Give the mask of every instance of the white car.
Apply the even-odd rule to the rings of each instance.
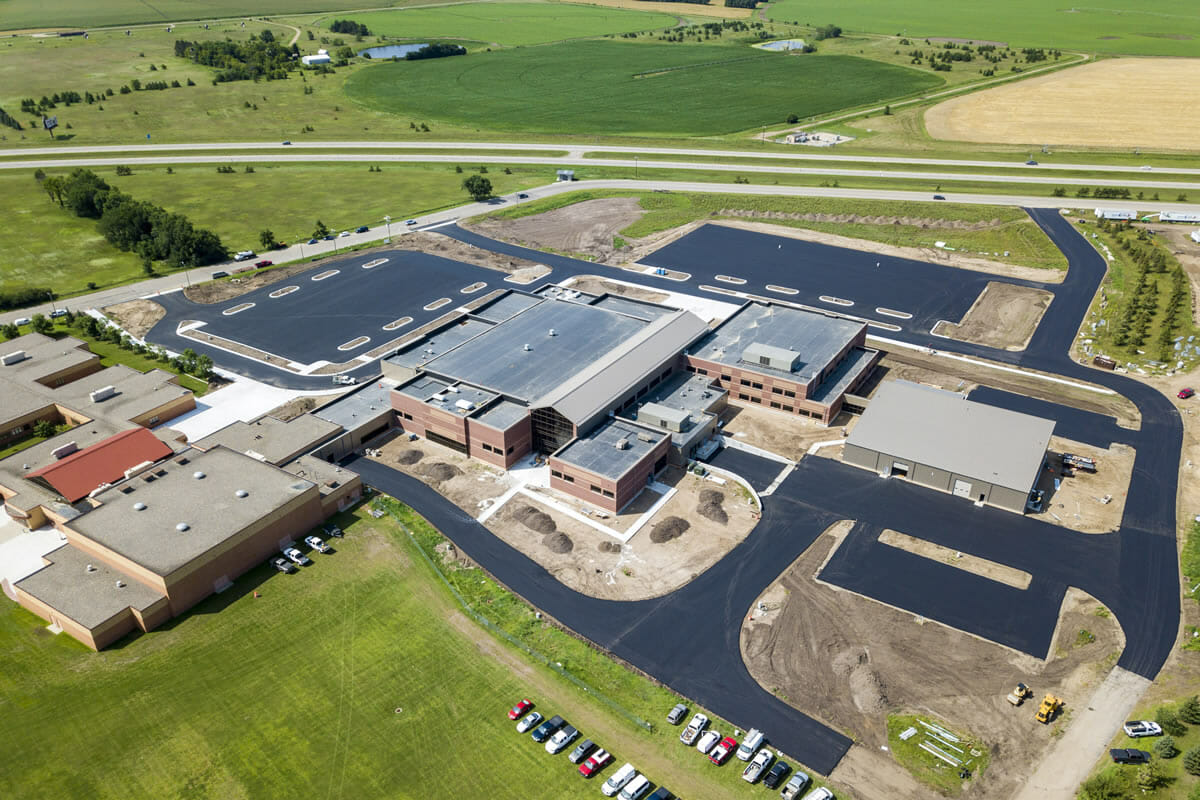
[[[409,226],[413,226],[418,224],[418,221],[415,219],[410,219],[406,220],[405,224]]]
[[[1142,720],[1144,721],[1129,721],[1124,724],[1123,729],[1126,735],[1132,738],[1136,738],[1158,736],[1162,734],[1162,727],[1156,722]]]
[[[803,800],[834,800],[834,794],[828,788],[822,787],[817,787],[804,796]]]
[[[293,547],[282,549],[282,555],[294,563],[301,566],[306,566],[312,563],[301,551]]]
[[[618,771],[611,775],[601,788],[602,794],[608,797],[614,796],[635,778],[638,774],[632,764],[626,762]]]
[[[349,231],[343,231],[338,235],[340,239],[341,238],[345,238],[350,236],[351,235]]]
[[[305,537],[305,543],[319,552],[324,553],[328,553],[331,549],[323,540],[316,536],[312,535]]]
[[[742,779],[752,784],[758,781],[773,760],[773,755],[765,748],[758,752],[744,770],[742,775]]]
[[[63,317],[67,315],[68,311],[65,309],[54,309],[48,316],[53,319]]]
[[[710,729],[702,734],[696,745],[697,750],[703,754],[708,754],[716,744],[722,738],[719,732],[714,729]]]
[[[680,734],[680,741],[686,745],[690,746],[695,744],[696,740],[707,726],[709,721],[706,715],[702,713],[696,713],[686,727]]]
[[[14,324],[18,326],[30,325],[32,321],[31,318],[26,317],[22,317],[15,320]]]
[[[573,726],[567,725],[555,733],[545,744],[545,750],[552,755],[560,752],[573,742],[579,736],[578,732]]]
[[[530,713],[515,726],[518,733],[525,733],[532,729],[543,721],[543,715],[536,711]]]

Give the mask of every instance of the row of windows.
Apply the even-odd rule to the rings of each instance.
[[[752,382],[745,379],[740,380],[741,385],[750,387],[761,390],[763,388],[763,384],[758,382]]]
[[[787,390],[783,390],[778,387],[773,387],[772,392],[776,394],[783,394],[785,397],[794,398],[796,395],[794,391]]]
[[[744,394],[738,394],[737,396],[739,400],[747,401],[752,403],[761,404],[761,399]]]
[[[771,402],[770,407],[774,409],[779,409],[791,413],[795,410],[792,406],[781,405],[779,402]]]
[[[481,443],[481,447],[486,451],[498,454],[512,454],[513,450],[513,446],[509,446],[506,451],[501,448],[492,446],[486,443]]]
[[[615,497],[612,491],[607,490],[595,485],[591,485],[590,489],[593,493],[600,494],[605,497],[611,498]]]
[[[414,419],[412,415],[406,412],[400,411],[399,414],[403,419],[410,421]]]
[[[571,475],[563,473],[557,470],[551,470],[551,476],[563,480],[569,483],[574,483],[575,479]]]

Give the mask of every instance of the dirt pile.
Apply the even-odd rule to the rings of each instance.
[[[124,330],[133,337],[143,338],[166,313],[166,309],[157,303],[149,300],[138,299],[112,305],[103,309],[104,314],[119,325]]]
[[[865,714],[877,714],[888,710],[888,700],[885,686],[879,675],[870,664],[869,654],[864,650],[844,650],[832,659],[832,667],[835,674],[848,680],[852,698],[859,711]]]
[[[423,457],[422,451],[414,449],[409,449],[401,452],[396,456],[396,462],[403,465],[413,465],[420,461]]]
[[[902,216],[876,216],[852,214],[802,213],[763,211],[736,209],[721,209],[716,216],[756,219],[783,219],[816,222],[855,223],[878,225],[901,225],[915,227],[967,231],[987,230],[1002,225],[1002,221],[998,219],[987,221],[968,222],[960,220],[951,220]]]
[[[434,482],[441,483],[463,474],[461,470],[450,464],[443,462],[435,462],[424,468],[421,472],[425,477]]]
[[[545,536],[542,541],[543,545],[552,552],[559,554],[565,554],[573,551],[573,541],[565,534],[561,532],[556,532]],[[549,520],[553,526],[553,520]]]
[[[690,523],[681,517],[671,516],[654,525],[650,535],[650,541],[656,544],[666,543],[682,536],[690,527]]]
[[[723,506],[725,496],[721,491],[710,489],[705,489],[700,492],[696,513],[723,526],[728,523],[728,515]]]
[[[554,534],[558,528],[553,518],[544,512],[529,505],[521,505],[512,512],[513,518],[532,531],[543,534]],[[555,551],[559,552],[569,552],[567,551]]]
[[[589,200],[538,214],[515,219],[483,218],[464,226],[471,230],[533,248],[586,255],[602,261],[610,258],[624,249],[618,233],[640,219],[644,213],[637,198],[605,198]]]
[[[615,554],[621,552],[621,546],[619,543],[612,541],[601,541],[597,547],[600,552]]]

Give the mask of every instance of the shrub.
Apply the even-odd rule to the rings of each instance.
[[[1155,744],[1153,748],[1156,755],[1163,759],[1171,759],[1178,755],[1179,750],[1173,737],[1169,735],[1165,735],[1159,740]]]
[[[1183,758],[1183,766],[1186,771],[1193,775],[1200,775],[1200,747],[1194,747],[1187,752]]]
[[[1162,728],[1165,733],[1172,736],[1182,736],[1186,734],[1187,730],[1186,726],[1181,722],[1175,712],[1166,707],[1161,707],[1156,710],[1155,720]]]
[[[1188,723],[1195,724],[1200,724],[1200,699],[1194,695],[1182,701],[1178,709],[1179,717]]]

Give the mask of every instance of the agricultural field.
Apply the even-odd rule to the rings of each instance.
[[[1184,101],[1200,79],[1200,59],[1109,59],[947,100],[925,111],[925,129],[934,139],[1040,145],[1045,144],[1164,150],[1196,149],[1195,132],[1200,126],[1200,108],[1194,103]],[[1114,103],[1112,94],[1103,87],[1137,86],[1137,104]]]
[[[578,38],[666,28],[676,24],[676,17],[665,14],[558,3],[474,3],[435,8],[418,8],[335,15],[340,19],[348,19],[367,25],[373,35],[405,39],[464,39],[510,46],[518,46]],[[311,21],[314,26],[327,27],[336,16]]]
[[[375,65],[352,74],[345,83],[348,96],[371,109],[465,125],[473,123],[493,129],[554,133],[674,134],[691,136],[729,133],[783,121],[789,113],[807,116],[914,93],[941,84],[941,79],[930,73],[849,56],[804,57],[775,54],[720,45],[685,45],[597,41],[587,41],[536,48],[476,54],[465,57]],[[663,97],[671,97],[670,109],[664,109]]]
[[[1068,48],[1097,53],[1192,56],[1196,54],[1196,41],[1200,36],[1200,8],[1188,0],[1168,0],[1132,4],[1123,0],[1096,0],[1082,7],[1031,0],[1002,0],[991,4],[947,3],[940,0],[914,0],[901,4],[885,0],[780,0],[771,4],[768,14],[774,20],[796,21],[805,24],[836,24],[847,30],[913,37],[947,37],[1004,42],[1017,47],[1049,47]]]

